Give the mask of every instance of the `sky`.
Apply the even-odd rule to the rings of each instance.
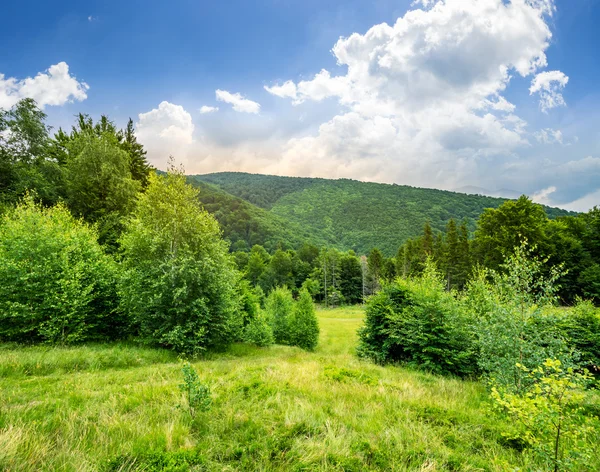
[[[48,124],[69,129],[79,111],[97,118],[103,113],[122,127],[131,116],[153,166],[165,169],[170,154],[191,174],[228,171],[351,179],[510,196],[526,193],[538,202],[584,212],[600,202],[600,0],[330,0],[128,1],[32,1],[4,4],[0,25],[0,107],[8,108],[21,98],[33,97],[48,115]]]

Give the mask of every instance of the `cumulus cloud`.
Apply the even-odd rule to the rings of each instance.
[[[231,93],[227,91],[218,89],[215,93],[216,93],[216,99],[218,100],[232,105],[233,109],[238,112],[256,114],[258,114],[260,110],[260,104],[251,100],[244,98],[241,94],[237,93]]]
[[[529,90],[531,95],[538,93],[540,97],[539,105],[542,111],[546,113],[553,108],[567,105],[561,92],[565,88],[570,78],[560,71],[546,71],[538,74],[533,79]]]
[[[291,100],[296,105],[307,102],[319,102],[331,97],[347,110],[319,126],[318,134],[292,139],[286,145],[279,166],[289,173],[326,175],[329,168],[335,175],[442,187],[449,188],[466,176],[476,177],[479,165],[514,157],[517,151],[529,146],[526,122],[515,114],[516,107],[502,96],[514,75],[531,76],[547,66],[546,50],[552,36],[547,20],[555,8],[552,0],[483,0],[477,1],[448,0],[419,2],[425,9],[411,9],[392,25],[384,23],[372,27],[365,34],[355,33],[338,41],[331,50],[339,64],[346,72],[336,75],[324,68],[308,80],[296,82],[290,80],[265,88],[270,94]],[[559,101],[555,91],[567,83],[556,74],[538,75],[534,93],[542,93],[546,109]]]
[[[40,107],[63,105],[68,102],[81,101],[87,99],[88,84],[79,81],[69,73],[69,67],[67,63],[61,62],[49,67],[46,71],[38,73],[34,78],[30,77],[20,80],[0,74],[0,108],[10,108],[22,98],[33,98]]]
[[[149,161],[158,167],[164,167],[169,155],[173,155],[176,159],[185,164],[187,160],[189,150],[194,141],[194,126],[191,115],[182,106],[163,101],[158,107],[148,112],[139,114],[136,126],[136,136],[147,148]]]
[[[199,109],[200,114],[205,114],[217,112],[219,109],[218,107],[214,107],[205,105]]]

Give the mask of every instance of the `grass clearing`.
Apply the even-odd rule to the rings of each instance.
[[[281,345],[263,349],[241,344],[193,363],[203,382],[209,383],[213,394],[213,408],[192,420],[181,407],[183,398],[178,386],[182,381],[181,366],[176,357],[168,352],[120,344],[62,348],[0,346],[0,471],[110,471],[158,470],[357,471],[380,470],[411,471],[503,471],[519,467],[527,471],[518,446],[504,439],[500,433],[508,427],[490,413],[484,388],[478,383],[438,377],[393,366],[381,367],[358,360],[354,355],[356,332],[364,315],[361,307],[318,310],[321,333],[320,344],[314,354]],[[600,464],[591,464],[592,470],[599,470]]]

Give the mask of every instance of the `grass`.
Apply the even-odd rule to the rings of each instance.
[[[281,345],[263,349],[241,344],[193,363],[202,380],[210,385],[213,396],[213,409],[192,420],[180,406],[184,401],[178,385],[182,381],[181,364],[172,353],[120,344],[64,348],[22,347],[6,345],[0,346],[0,471],[152,471],[223,471],[246,470],[269,471],[359,471],[380,470],[411,471],[482,471],[529,470],[517,445],[505,440],[501,433],[510,427],[490,414],[486,393],[480,383],[438,377],[393,366],[381,367],[358,360],[353,353],[363,313],[359,307],[318,310],[321,332],[320,346],[313,354]],[[598,462],[589,470],[599,470]]]

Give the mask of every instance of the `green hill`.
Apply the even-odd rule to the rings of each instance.
[[[312,241],[316,244],[327,244],[317,235],[313,235],[303,228],[280,217],[227,192],[214,185],[209,184],[191,176],[187,180],[200,190],[200,199],[205,209],[214,215],[219,222],[223,231],[223,236],[231,242],[233,250],[239,249],[243,250],[251,248],[255,243],[263,246],[271,252],[281,246],[284,249],[297,247],[307,240]]]
[[[379,248],[390,257],[405,240],[420,234],[427,220],[435,230],[442,231],[450,218],[460,221],[466,219],[473,230],[475,226],[475,221],[484,209],[501,205],[506,199],[408,186],[361,182],[347,179],[333,180],[312,178],[285,177],[243,173],[227,172],[193,176],[193,181],[209,183],[246,202],[249,214],[257,216],[274,231],[282,225],[287,232],[279,239],[284,240],[292,233],[289,240],[292,246],[299,236],[316,244],[325,244],[342,249],[352,249],[359,253],[365,253],[374,247]],[[569,214],[566,210],[545,207],[550,218]]]

